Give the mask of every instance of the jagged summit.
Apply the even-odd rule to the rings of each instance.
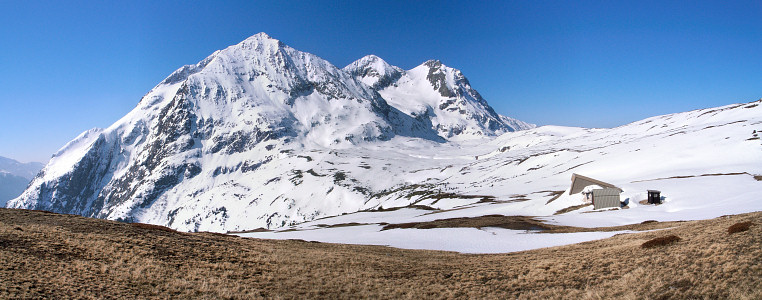
[[[203,60],[196,64],[183,66],[174,72],[159,84],[173,84],[185,80],[191,75],[196,73],[202,70],[214,59],[222,52],[227,51],[235,51],[236,48],[255,49],[261,52],[269,51],[271,53],[276,52],[280,47],[284,47],[286,45],[264,33],[263,31],[250,37],[235,45],[233,45],[223,50],[218,50]]]
[[[437,59],[431,59],[426,61],[421,65],[425,65],[431,68],[439,68],[443,65],[441,61]]]
[[[293,49],[281,41],[272,37],[264,32],[260,32],[249,37],[238,43],[239,44],[232,45],[221,51],[225,51],[231,49],[241,48],[246,49],[251,49],[263,53],[272,53],[276,52],[280,49],[289,48]]]
[[[338,81],[342,83],[332,87],[332,92],[340,94],[335,96],[342,96],[347,97],[348,92],[339,90],[353,89],[361,93],[363,97],[372,98],[372,94],[355,83],[340,70],[330,63],[310,53],[299,51],[262,32],[254,35],[239,43],[217,51],[200,62],[194,65],[186,65],[171,74],[162,84],[171,84],[186,80],[195,74],[202,73],[208,77],[234,77],[238,81],[254,81],[258,78],[267,81],[267,86],[283,91],[308,89],[307,85],[314,83],[320,83],[324,84]]]
[[[421,65],[428,67],[428,73],[426,78],[436,91],[438,91],[442,97],[453,97],[458,96],[457,92],[461,92],[458,88],[462,87],[470,89],[470,85],[465,77],[459,70],[445,66],[440,60],[428,60]]]
[[[264,32],[260,32],[258,33],[253,35],[244,40],[245,43],[245,41],[254,40],[269,40],[278,41],[278,40],[271,37],[271,36]]]

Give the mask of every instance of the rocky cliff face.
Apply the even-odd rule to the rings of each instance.
[[[21,196],[8,203],[9,207],[39,209],[94,217],[161,224],[184,230],[230,230],[281,226],[322,216],[354,211],[379,205],[373,196],[403,182],[403,178],[376,179],[362,163],[349,164],[338,157],[359,152],[354,149],[400,140],[423,145],[444,143],[448,137],[467,134],[492,135],[516,129],[507,125],[470,86],[460,72],[430,61],[418,68],[405,72],[372,57],[344,71],[314,55],[296,50],[261,32],[237,44],[216,52],[197,64],[181,67],[145,95],[134,110],[108,128],[85,132],[60,150]],[[415,111],[396,104],[404,100],[388,101],[384,94],[387,90],[419,79],[417,74],[428,71],[425,81],[440,98],[434,106]],[[439,114],[452,119],[465,117],[466,123],[446,123]],[[379,176],[391,175],[380,171]]]

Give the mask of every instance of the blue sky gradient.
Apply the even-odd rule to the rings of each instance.
[[[0,1],[4,17],[0,19],[0,155],[24,161],[46,161],[56,150],[83,131],[95,127],[107,127],[131,110],[145,93],[180,66],[195,63],[212,53],[262,31],[297,49],[313,53],[341,67],[365,55],[374,53],[399,68],[410,69],[431,58],[463,71],[473,85],[499,113],[532,123],[590,127],[614,127],[651,116],[754,100],[762,97],[762,25],[762,1],[464,1],[128,1]]]

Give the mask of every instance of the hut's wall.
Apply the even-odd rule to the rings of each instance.
[[[593,189],[593,199],[594,209],[604,208],[611,207],[620,207],[620,192],[618,189],[610,188],[603,189]]]

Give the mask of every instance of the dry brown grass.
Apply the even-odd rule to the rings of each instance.
[[[711,220],[669,223],[672,228],[642,233],[619,235],[603,240],[516,253],[488,255],[468,255],[446,252],[395,249],[386,247],[249,239],[203,233],[185,233],[144,228],[122,223],[31,211],[0,209],[0,299],[13,298],[218,298],[227,299],[282,298],[290,299],[407,298],[541,299],[548,298],[586,299],[762,299],[762,233],[759,226],[752,226],[742,234],[727,234],[728,227],[738,222],[762,222],[762,212],[724,217]],[[666,235],[679,235],[683,240],[667,247],[647,250],[639,248],[643,242]]]
[[[158,225],[141,223],[131,223],[130,225],[134,226],[135,227],[150,230],[159,230],[169,232],[174,232],[176,231],[172,229],[167,227]]]
[[[568,207],[557,211],[553,214],[555,215],[558,215],[566,213],[573,211],[589,206],[594,205],[591,203],[586,203],[578,205]]]

